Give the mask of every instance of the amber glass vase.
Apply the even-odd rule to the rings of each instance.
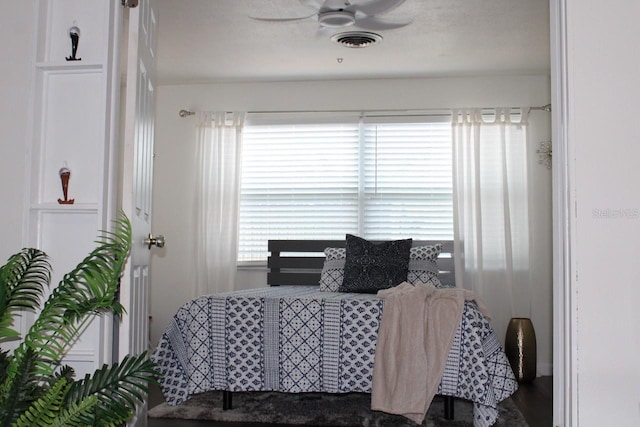
[[[512,318],[509,323],[506,334],[505,341],[505,352],[518,382],[523,383],[528,383],[535,379],[537,371],[537,348],[535,332],[532,322],[529,318]]]

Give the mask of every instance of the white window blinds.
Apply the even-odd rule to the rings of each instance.
[[[343,239],[348,232],[370,239],[391,239],[411,237],[415,239],[451,239],[453,235],[451,125],[449,116],[400,117],[344,118],[313,120],[299,118],[253,121],[249,117],[243,133],[243,151],[240,228],[239,261],[265,261],[267,254],[267,239]]]

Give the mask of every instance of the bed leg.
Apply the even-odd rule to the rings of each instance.
[[[223,390],[223,410],[228,410],[232,409],[232,392],[227,390]]]
[[[453,420],[454,418],[454,397],[452,396],[444,396],[444,416],[446,420]]]

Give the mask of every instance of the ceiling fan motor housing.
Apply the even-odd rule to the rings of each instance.
[[[318,20],[320,24],[325,27],[338,28],[347,26],[355,24],[355,13],[349,11],[343,10],[332,11],[322,12],[318,14]]]

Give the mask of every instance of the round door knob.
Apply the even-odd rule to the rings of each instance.
[[[152,246],[157,246],[155,247],[161,248],[165,246],[165,240],[164,236],[160,235],[159,235],[155,237],[150,233],[146,239],[145,240],[145,244],[148,245],[148,249],[150,250]]]

